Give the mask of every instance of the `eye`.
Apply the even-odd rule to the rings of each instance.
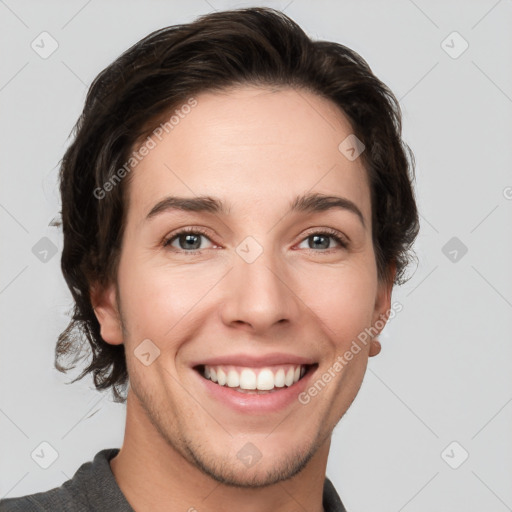
[[[174,233],[168,238],[164,240],[163,245],[165,247],[172,247],[177,250],[192,253],[200,252],[201,239],[206,238],[211,241],[208,237],[205,231],[197,228],[186,228]],[[178,244],[177,248],[173,243],[175,240]]]
[[[323,231],[319,231],[311,233],[303,240],[308,242],[309,240],[307,249],[322,249],[324,250],[331,249],[334,247],[330,247],[330,239],[334,239],[337,244],[343,248],[348,248],[348,241],[338,232],[334,230],[328,229],[324,229]]]
[[[205,238],[211,242],[205,231],[201,229],[192,227],[188,227],[174,233],[163,241],[162,245],[166,248],[171,247],[178,252],[182,251],[193,254],[201,252],[201,239]],[[317,249],[322,249],[322,251],[313,251],[316,252],[323,252],[332,249],[330,239],[334,240],[341,248],[348,248],[349,244],[346,238],[337,231],[330,229],[326,229],[310,233],[302,242],[308,241],[308,247],[300,247],[312,250]],[[178,246],[175,245],[177,242]]]

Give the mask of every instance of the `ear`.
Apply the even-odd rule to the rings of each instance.
[[[372,325],[375,325],[379,319],[387,319],[386,313],[390,310],[391,304],[391,296],[395,272],[394,268],[389,278],[379,280],[377,288],[377,292],[375,300],[374,310],[372,320]],[[383,329],[379,329],[379,331]]]
[[[372,328],[379,330],[370,345],[369,358],[379,354],[381,350],[381,344],[376,338],[380,333],[387,322],[388,314],[391,308],[391,296],[394,280],[396,273],[396,265],[392,263],[388,276],[384,279],[379,279],[375,303],[372,321]]]
[[[105,342],[114,345],[118,345],[123,343],[123,338],[120,317],[117,305],[117,293],[115,283],[112,283],[107,286],[102,286],[96,283],[91,286],[90,298],[97,319],[100,325],[101,332],[101,336]]]

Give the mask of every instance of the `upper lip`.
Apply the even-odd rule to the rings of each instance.
[[[192,367],[201,365],[214,366],[225,365],[249,367],[260,367],[284,364],[305,365],[311,365],[317,363],[313,359],[296,355],[283,353],[273,353],[264,355],[234,354],[213,357],[192,363]]]

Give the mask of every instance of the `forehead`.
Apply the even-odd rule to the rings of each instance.
[[[347,197],[358,205],[366,218],[370,213],[369,193],[367,175],[360,158],[353,161],[346,158],[338,148],[341,142],[353,133],[350,122],[336,105],[328,100],[304,90],[287,89],[273,89],[245,86],[197,95],[195,107],[180,110],[180,106],[175,107],[172,128],[162,132],[160,139],[152,136],[155,145],[134,169],[130,187],[129,216],[145,217],[153,205],[167,195],[183,196],[208,195],[222,198],[242,211],[248,210],[250,205],[266,209],[273,206],[288,205],[292,198],[309,191]]]

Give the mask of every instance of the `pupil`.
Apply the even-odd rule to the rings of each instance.
[[[328,237],[321,235],[313,235],[313,238],[316,243],[318,240],[319,239],[323,239],[328,243],[320,244],[324,246],[321,248],[328,248],[329,244],[328,239]],[[309,248],[319,247],[319,245],[315,245],[312,247]]]
[[[186,245],[186,248],[193,249],[197,249],[199,245],[199,241],[200,237],[196,235],[192,234],[186,234],[185,237],[186,243],[189,245]],[[196,242],[194,246],[194,243],[194,239],[196,239]],[[189,243],[190,241],[192,244],[191,246]]]

